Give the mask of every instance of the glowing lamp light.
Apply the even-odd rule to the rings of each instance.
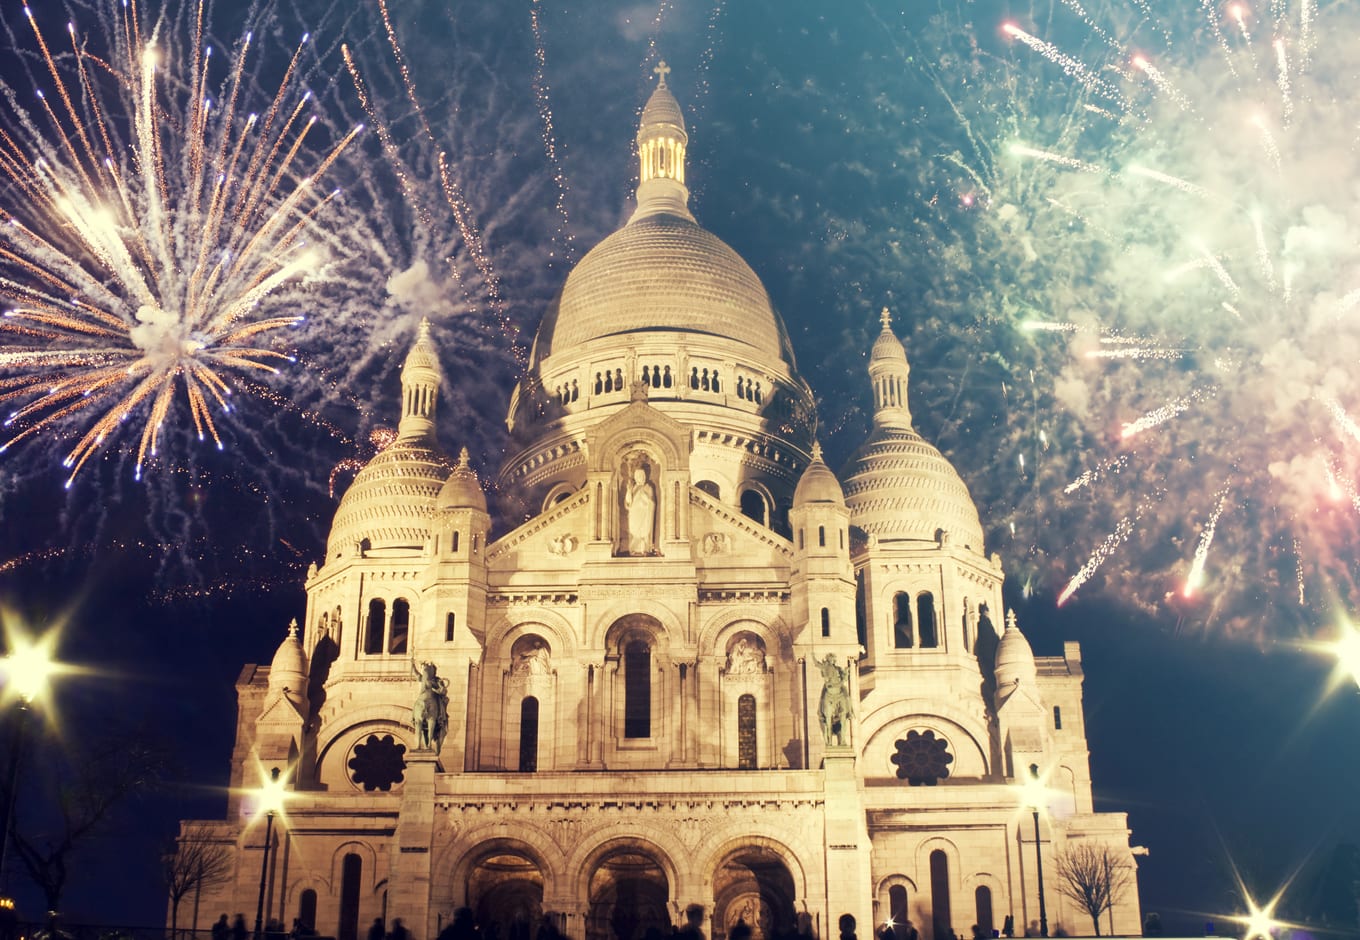
[[[1340,635],[1338,639],[1330,643],[1320,644],[1323,650],[1335,658],[1337,675],[1333,679],[1334,684],[1347,677],[1360,688],[1360,632],[1347,620],[1343,620],[1339,629]]]
[[[261,767],[262,783],[253,793],[255,799],[254,818],[265,816],[271,817],[283,813],[288,793],[288,780],[278,767],[272,767],[266,775]]]
[[[1278,921],[1272,916],[1273,904],[1263,909],[1256,907],[1255,903],[1249,901],[1249,912],[1241,921],[1245,927],[1244,940],[1273,940],[1273,932],[1283,926],[1282,922]]]
[[[73,670],[56,659],[56,649],[60,632],[59,626],[49,629],[39,636],[33,636],[9,611],[0,611],[7,654],[0,658],[0,678],[3,682],[3,689],[0,693],[0,705],[17,701],[26,707],[35,703],[42,705],[48,697],[53,678]]]

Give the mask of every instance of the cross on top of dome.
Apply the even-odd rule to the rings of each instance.
[[[673,70],[666,64],[665,60],[660,60],[658,64],[652,71],[659,76],[658,88],[667,88],[666,77]]]
[[[892,318],[888,306],[883,306],[880,317],[882,325],[884,330],[890,330]]]

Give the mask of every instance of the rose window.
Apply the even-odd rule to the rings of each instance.
[[[897,766],[896,777],[907,780],[911,786],[932,786],[949,775],[949,766],[955,758],[948,752],[948,742],[942,738],[937,738],[932,730],[921,732],[913,730],[908,733],[905,739],[896,741],[896,751],[890,760]]]
[[[402,783],[405,769],[404,755],[406,746],[397,742],[391,734],[382,736],[370,735],[365,741],[355,745],[348,763],[353,783],[360,786],[366,791],[390,791],[394,784]]]

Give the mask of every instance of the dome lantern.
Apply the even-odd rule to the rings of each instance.
[[[882,331],[871,349],[869,371],[874,393],[874,427],[891,427],[910,428],[912,423],[908,400],[908,380],[910,370],[904,347],[892,330],[891,314],[886,305],[881,312]]]
[[[402,412],[398,428],[398,439],[404,441],[419,441],[432,442],[435,435],[435,417],[438,393],[442,375],[438,359],[438,352],[431,335],[429,319],[421,320],[416,340],[406,358],[402,370]]]
[[[662,59],[653,71],[658,75],[658,83],[642,112],[637,139],[639,166],[639,184],[637,190],[637,208],[630,222],[662,213],[695,221],[688,208],[688,190],[685,184],[685,158],[688,139],[680,106],[666,84],[666,77],[671,70]]]

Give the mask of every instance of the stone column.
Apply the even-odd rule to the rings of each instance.
[[[412,751],[407,754],[402,804],[394,837],[395,853],[392,862],[388,906],[388,922],[399,916],[412,935],[412,940],[432,940],[437,933],[430,904],[431,878],[431,848],[434,819],[434,783],[437,770],[437,755],[429,751]]]
[[[854,748],[827,745],[823,761],[825,796],[825,865],[828,937],[836,937],[836,926],[841,915],[848,913],[855,917],[857,937],[869,938],[873,937],[871,852],[863,795],[863,783],[857,774]]]

